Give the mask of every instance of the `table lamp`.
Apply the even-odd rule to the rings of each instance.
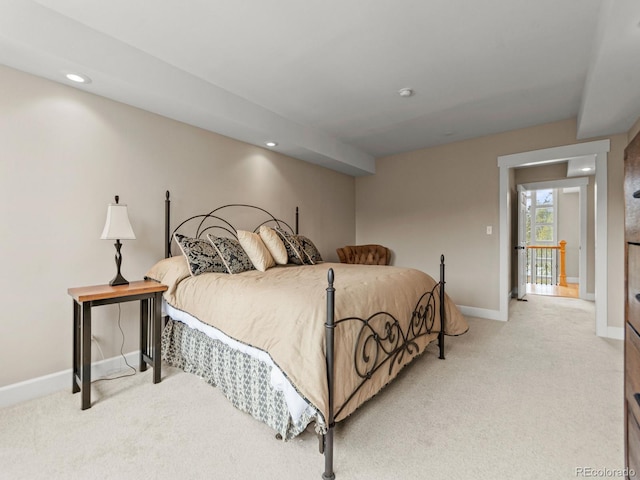
[[[119,196],[115,195],[115,203],[108,204],[107,216],[104,228],[100,238],[106,240],[116,240],[115,246],[116,250],[115,260],[117,268],[117,274],[108,284],[112,286],[123,285],[130,284],[121,274],[122,257],[120,252],[122,244],[119,240],[128,240],[136,238],[131,226],[128,215],[127,205],[123,204],[119,204]]]

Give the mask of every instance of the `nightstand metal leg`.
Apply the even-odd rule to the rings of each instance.
[[[90,392],[91,394],[91,302],[82,302],[82,339],[81,354],[82,358],[81,381],[81,397],[82,411],[91,407]]]
[[[161,380],[161,342],[160,338],[161,334],[161,308],[162,294],[159,292],[154,294],[153,301],[153,324],[152,328],[153,336],[153,357],[154,383],[159,383]]]
[[[144,299],[140,301],[140,372],[146,371],[147,367],[147,362],[145,356],[147,357],[150,355],[149,348],[149,340],[148,336],[149,328],[149,299]]]
[[[80,373],[80,326],[81,308],[74,298],[73,303],[73,349],[72,372],[72,393],[76,393],[80,391],[80,388],[78,384],[78,380]]]

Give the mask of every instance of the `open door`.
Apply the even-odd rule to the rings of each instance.
[[[523,300],[526,294],[527,274],[527,258],[526,229],[527,205],[526,190],[522,185],[518,185],[518,235],[516,248],[518,260],[518,275],[517,300]]]

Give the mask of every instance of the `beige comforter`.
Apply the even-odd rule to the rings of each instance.
[[[336,300],[335,305],[336,320],[353,316],[366,318],[380,311],[389,312],[402,324],[405,332],[417,301],[424,292],[431,291],[436,281],[419,270],[396,267],[323,263],[311,266],[287,266],[272,268],[264,272],[252,271],[234,275],[211,273],[190,277],[184,256],[162,260],[147,273],[147,277],[155,279],[169,286],[164,295],[168,303],[217,328],[233,338],[267,352],[296,388],[326,419],[328,411],[328,400],[325,349],[325,335],[327,272],[332,267],[335,273]],[[348,321],[341,324],[335,331],[335,389],[334,412],[340,409],[361,380],[354,370],[354,343],[362,326],[361,322]],[[415,352],[403,356],[390,371],[388,363],[377,371],[334,420],[341,421],[396,376],[401,367],[415,357]],[[468,328],[466,321],[455,305],[447,297],[445,333],[453,335],[464,333]],[[432,334],[415,340],[420,352],[437,336],[440,323],[437,317]],[[376,322],[384,325],[384,318]]]

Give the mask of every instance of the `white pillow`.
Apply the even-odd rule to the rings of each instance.
[[[259,228],[259,235],[269,251],[276,264],[280,265],[284,265],[288,263],[288,257],[285,245],[280,237],[275,230],[267,226],[264,225]]]
[[[270,252],[258,234],[248,231],[238,230],[237,233],[238,240],[243,249],[246,253],[256,269],[263,272],[269,268],[274,267],[276,263]]]

